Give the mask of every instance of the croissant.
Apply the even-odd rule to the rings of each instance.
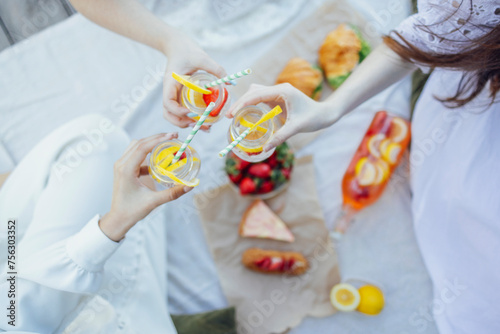
[[[367,42],[363,39],[358,29],[354,27],[347,26],[346,24],[341,24],[334,30],[327,35],[319,50],[319,63],[324,72],[331,87],[335,89],[339,87],[347,78],[358,63],[362,61],[370,51],[370,47]]]
[[[283,69],[276,80],[276,84],[288,82],[293,86],[301,91],[308,96],[316,100],[320,99],[323,80],[321,70],[318,68],[313,66],[307,61],[298,57],[290,59],[290,60]]]

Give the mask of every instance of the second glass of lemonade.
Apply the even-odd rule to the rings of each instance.
[[[273,118],[259,125],[256,130],[248,134],[237,146],[233,148],[233,152],[241,159],[251,162],[259,162],[264,160],[271,156],[275,149],[273,149],[265,153],[262,148],[267,144],[278,127]],[[231,142],[246,130],[254,125],[267,111],[258,106],[248,106],[239,110],[234,117],[228,132],[228,141]]]

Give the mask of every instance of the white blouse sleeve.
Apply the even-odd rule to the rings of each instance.
[[[500,5],[498,5],[498,0],[476,1],[432,0],[423,0],[418,2],[418,13],[409,17],[400,24],[395,30],[407,41],[421,50],[428,53],[447,54],[451,54],[459,52],[470,45],[470,41],[478,38],[490,31],[500,22]],[[393,32],[390,36],[404,46],[405,42],[398,35]]]
[[[9,318],[1,317],[0,328],[7,330],[23,330],[50,333],[54,331],[65,317],[74,310],[82,298],[97,291],[102,283],[105,262],[115,251],[121,243],[112,241],[103,233],[98,225],[99,215],[91,220],[77,233],[63,240],[56,242],[34,254],[30,254],[26,259],[19,259],[16,293],[16,328],[11,327],[8,323]],[[0,289],[0,294],[2,299],[6,298],[11,285],[6,281],[9,276],[4,269]]]

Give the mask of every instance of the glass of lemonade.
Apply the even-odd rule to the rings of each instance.
[[[159,143],[152,151],[149,158],[149,166],[148,164],[149,173],[154,180],[163,186],[167,187],[194,182],[199,172],[201,164],[198,153],[192,147],[188,146],[176,163],[172,164],[171,163],[175,155],[182,145],[181,141],[174,139]]]
[[[270,139],[278,127],[275,121],[276,117],[260,124],[255,131],[253,131],[246,136],[232,151],[241,159],[251,162],[257,162],[262,161],[271,156],[274,151],[274,149],[267,152],[263,152],[263,148]],[[241,109],[235,114],[229,129],[228,132],[228,141],[230,143],[242,133],[246,130],[254,125],[267,111],[258,106],[248,106]]]
[[[212,87],[206,89],[212,91],[212,94],[203,94],[195,91],[185,86],[182,86],[181,93],[181,104],[188,109],[192,113],[197,115],[190,116],[194,121],[198,121],[201,116],[210,102],[215,102],[215,107],[207,118],[204,124],[212,124],[218,121],[225,113],[229,107],[230,103],[230,97],[224,84]],[[190,77],[190,81],[202,87],[206,84],[218,79],[218,78],[211,74],[204,72],[196,72]]]

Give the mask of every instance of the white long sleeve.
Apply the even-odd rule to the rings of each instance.
[[[31,253],[29,249],[25,249],[23,253],[30,253],[29,257],[19,259],[16,295],[16,330],[27,330],[49,333],[53,332],[67,315],[74,310],[82,298],[97,291],[102,283],[105,262],[113,254],[120,244],[107,238],[98,226],[99,216],[97,215],[92,219],[77,233],[61,241],[53,240],[48,240],[49,246],[36,252]],[[6,280],[8,275],[4,269],[0,289],[0,298],[6,298],[10,285]],[[9,319],[2,316],[0,328],[6,330],[15,329],[7,323]],[[31,247],[28,243],[22,247]]]

